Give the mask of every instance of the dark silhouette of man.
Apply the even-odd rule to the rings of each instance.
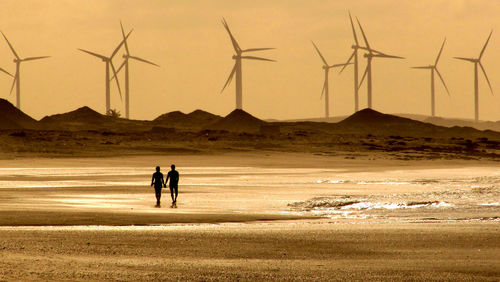
[[[171,171],[169,171],[166,178],[165,183],[168,183],[169,178],[170,179],[169,186],[171,194],[172,202],[172,207],[176,207],[176,201],[178,194],[178,189],[179,175],[178,171],[175,170],[175,166],[173,163],[171,166]],[[175,192],[175,196],[174,198],[174,194]]]
[[[160,167],[158,166],[156,167],[156,171],[154,174],[153,172],[151,186],[155,185],[154,186],[157,202],[155,207],[160,207],[160,201],[162,188],[165,186],[166,182],[164,182],[164,178],[162,173],[160,171]]]

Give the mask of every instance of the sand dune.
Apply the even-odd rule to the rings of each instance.
[[[222,119],[208,126],[209,129],[220,130],[225,130],[231,132],[242,132],[255,133],[259,132],[261,126],[267,123],[263,121],[242,110],[236,109]]]
[[[87,107],[82,108],[63,114],[46,117],[37,123],[4,100],[3,107],[7,109],[0,118],[0,123],[4,128],[0,133],[0,158],[7,158],[19,156],[104,156],[146,154],[199,153],[215,153],[241,151],[264,152],[268,151],[295,152],[330,155],[342,155],[348,158],[437,159],[498,159],[500,155],[500,132],[479,130],[469,127],[445,127],[401,117],[385,114],[369,109],[362,110],[337,123],[323,122],[265,122],[241,110],[235,110],[223,118],[200,110],[187,114],[176,112],[165,114],[152,121],[130,120],[102,115]]]
[[[172,112],[161,115],[152,121],[156,126],[163,126],[169,128],[182,128],[194,130],[199,130],[203,129],[207,126],[216,122],[223,118],[221,117],[202,110],[196,110],[188,114],[185,114],[179,111]]]
[[[24,113],[12,105],[11,103],[4,99],[0,99],[0,129],[37,129],[37,121]]]

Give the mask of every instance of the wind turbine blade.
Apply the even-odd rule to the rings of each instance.
[[[22,59],[21,61],[26,61],[35,60],[47,58],[51,57],[49,56],[40,56],[38,57],[30,57]]]
[[[126,64],[126,60],[125,59],[116,71],[116,75],[115,73],[112,78],[109,80],[113,80],[116,76],[121,70],[124,66]]]
[[[134,56],[129,56],[129,58],[133,59],[146,63],[159,67],[160,67],[160,66],[154,63],[144,59]]]
[[[493,30],[492,30],[489,35],[489,37],[488,37],[486,42],[483,47],[479,56],[479,58],[480,60],[487,46],[492,35]]]
[[[343,63],[339,64],[335,64],[328,67],[330,68],[334,68],[343,66],[341,67],[347,67],[345,66],[350,65],[353,63]]]
[[[389,58],[404,59],[404,57],[397,56],[384,54],[376,54],[372,56],[374,57],[385,58]]]
[[[252,56],[241,56],[241,58],[255,60],[260,60],[267,61],[276,62],[276,60],[269,59],[265,58],[256,57]]]
[[[116,70],[112,61],[110,59],[110,63],[113,73],[118,89],[121,101],[123,101],[123,98],[122,97],[120,85],[118,79]]]
[[[16,67],[16,71],[13,81],[10,91],[10,94],[12,94],[12,92],[16,83],[18,75],[18,70]]]
[[[434,69],[438,75],[445,88],[449,97],[450,93],[444,80],[442,76],[438,70],[439,69],[435,68]]]
[[[481,63],[480,61],[479,64],[479,65],[486,79],[491,92],[493,95],[493,92],[491,84],[484,68],[482,64]]]
[[[411,67],[409,68],[418,69],[432,69],[432,67],[428,66],[418,66],[416,67]]]
[[[240,52],[241,50],[237,42],[233,36],[225,19],[223,17],[222,22],[229,35],[233,45],[233,49],[234,48],[236,52]]]
[[[328,66],[328,64],[326,60],[321,53],[316,45],[313,41],[311,41],[318,54],[326,66]]]
[[[361,49],[367,51],[371,51],[372,53],[383,54],[384,54],[383,52],[370,48],[362,46],[358,46],[358,49]]]
[[[257,51],[270,50],[277,49],[275,48],[251,48],[247,49],[241,51],[243,52],[250,52]]]
[[[122,35],[122,36],[124,39],[126,38],[123,26],[121,21],[120,20],[120,24]],[[127,55],[129,55],[129,51],[127,41],[125,40],[125,43],[124,43]]]
[[[365,68],[365,71],[360,82],[358,86],[358,90],[360,88],[363,83],[368,71],[368,68]]]
[[[349,63],[350,64],[351,61],[354,57],[356,51],[354,51],[349,58],[345,64],[339,72],[340,75]]]
[[[236,66],[237,68],[236,64],[235,64],[227,80],[226,81],[226,82],[220,93],[222,93],[227,86],[231,81],[236,71]]]
[[[472,58],[458,57],[453,57],[456,59],[463,60],[471,62],[475,62],[476,60]]]
[[[366,36],[362,27],[358,18],[356,16],[356,19],[362,33],[363,38],[365,42],[366,46],[367,47],[369,52],[372,53],[372,51],[370,47]]]
[[[2,34],[9,46],[14,55],[17,59],[21,59],[20,58],[9,41],[3,32],[2,33]]]
[[[355,30],[354,24],[352,18],[350,11],[348,11],[351,25],[352,29],[353,35],[356,45],[360,45],[359,44]]]
[[[446,38],[445,38],[442,44],[441,48],[435,61],[434,67],[435,66],[436,66],[439,60],[445,44],[446,40]]]
[[[7,71],[2,68],[0,68],[0,72],[1,71],[12,77],[13,77],[13,75]]]
[[[130,35],[132,33],[133,29],[123,38],[123,39],[113,52],[110,57],[109,59],[111,60],[113,58],[120,48],[124,43]]]
[[[104,60],[108,60],[108,58],[102,55],[89,51],[82,49],[77,49],[79,50],[86,53],[90,54],[90,55],[98,57]]]

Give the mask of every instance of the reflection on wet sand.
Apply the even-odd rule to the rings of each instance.
[[[443,219],[464,218],[466,213],[473,217],[495,217],[500,199],[500,173],[493,167],[462,167],[449,169],[426,167],[420,169],[410,168],[406,170],[389,168],[379,171],[360,172],[359,170],[318,168],[223,167],[184,167],[181,171],[182,176],[179,203],[179,211],[193,215],[206,213],[287,215],[335,219],[365,219],[418,220],[422,218],[432,218]],[[163,191],[163,209],[156,209],[152,206],[153,194],[149,184],[151,168],[141,167],[77,167],[69,168],[0,168],[0,196],[10,201],[0,201],[0,210],[59,211],[147,213],[174,213],[168,208],[170,197],[167,188]]]
[[[395,167],[392,161],[362,162],[340,160],[329,166],[330,157],[319,163],[302,155],[293,162],[294,168],[287,168],[281,159],[270,166],[247,165],[243,167],[220,165],[211,167],[191,166],[180,167],[181,183],[177,209],[169,208],[169,192],[165,189],[162,199],[163,208],[154,208],[155,200],[150,181],[153,167],[145,167],[152,159],[142,158],[134,165],[119,167],[124,160],[105,160],[116,162],[116,166],[100,167],[102,160],[85,160],[87,167],[65,167],[63,160],[46,161],[48,168],[0,169],[0,280],[134,280],[350,280],[498,280],[500,201],[498,166],[486,166],[403,163]],[[197,157],[193,164],[214,162],[211,157]],[[228,158],[226,163],[237,164],[241,158]],[[305,159],[316,166],[300,168]]]

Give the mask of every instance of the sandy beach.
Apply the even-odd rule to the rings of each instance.
[[[498,223],[452,223],[390,224],[384,223],[360,224],[268,223],[201,225],[178,225],[155,227],[136,227],[108,228],[98,227],[2,228],[0,246],[2,250],[1,271],[2,279],[17,280],[222,280],[385,280],[448,280],[497,281],[500,274],[499,240],[497,235],[500,230]]]
[[[424,161],[403,161],[383,159],[346,159],[305,154],[265,153],[254,152],[212,155],[185,155],[160,157],[146,156],[108,158],[40,159],[3,160],[0,167],[0,279],[9,280],[296,280],[498,280],[500,276],[500,203],[500,174],[497,162],[456,160]],[[159,163],[166,170],[170,163],[176,163],[181,175],[178,209],[170,208],[168,189],[164,189],[161,208],[155,208],[153,190],[149,185],[154,166]]]

